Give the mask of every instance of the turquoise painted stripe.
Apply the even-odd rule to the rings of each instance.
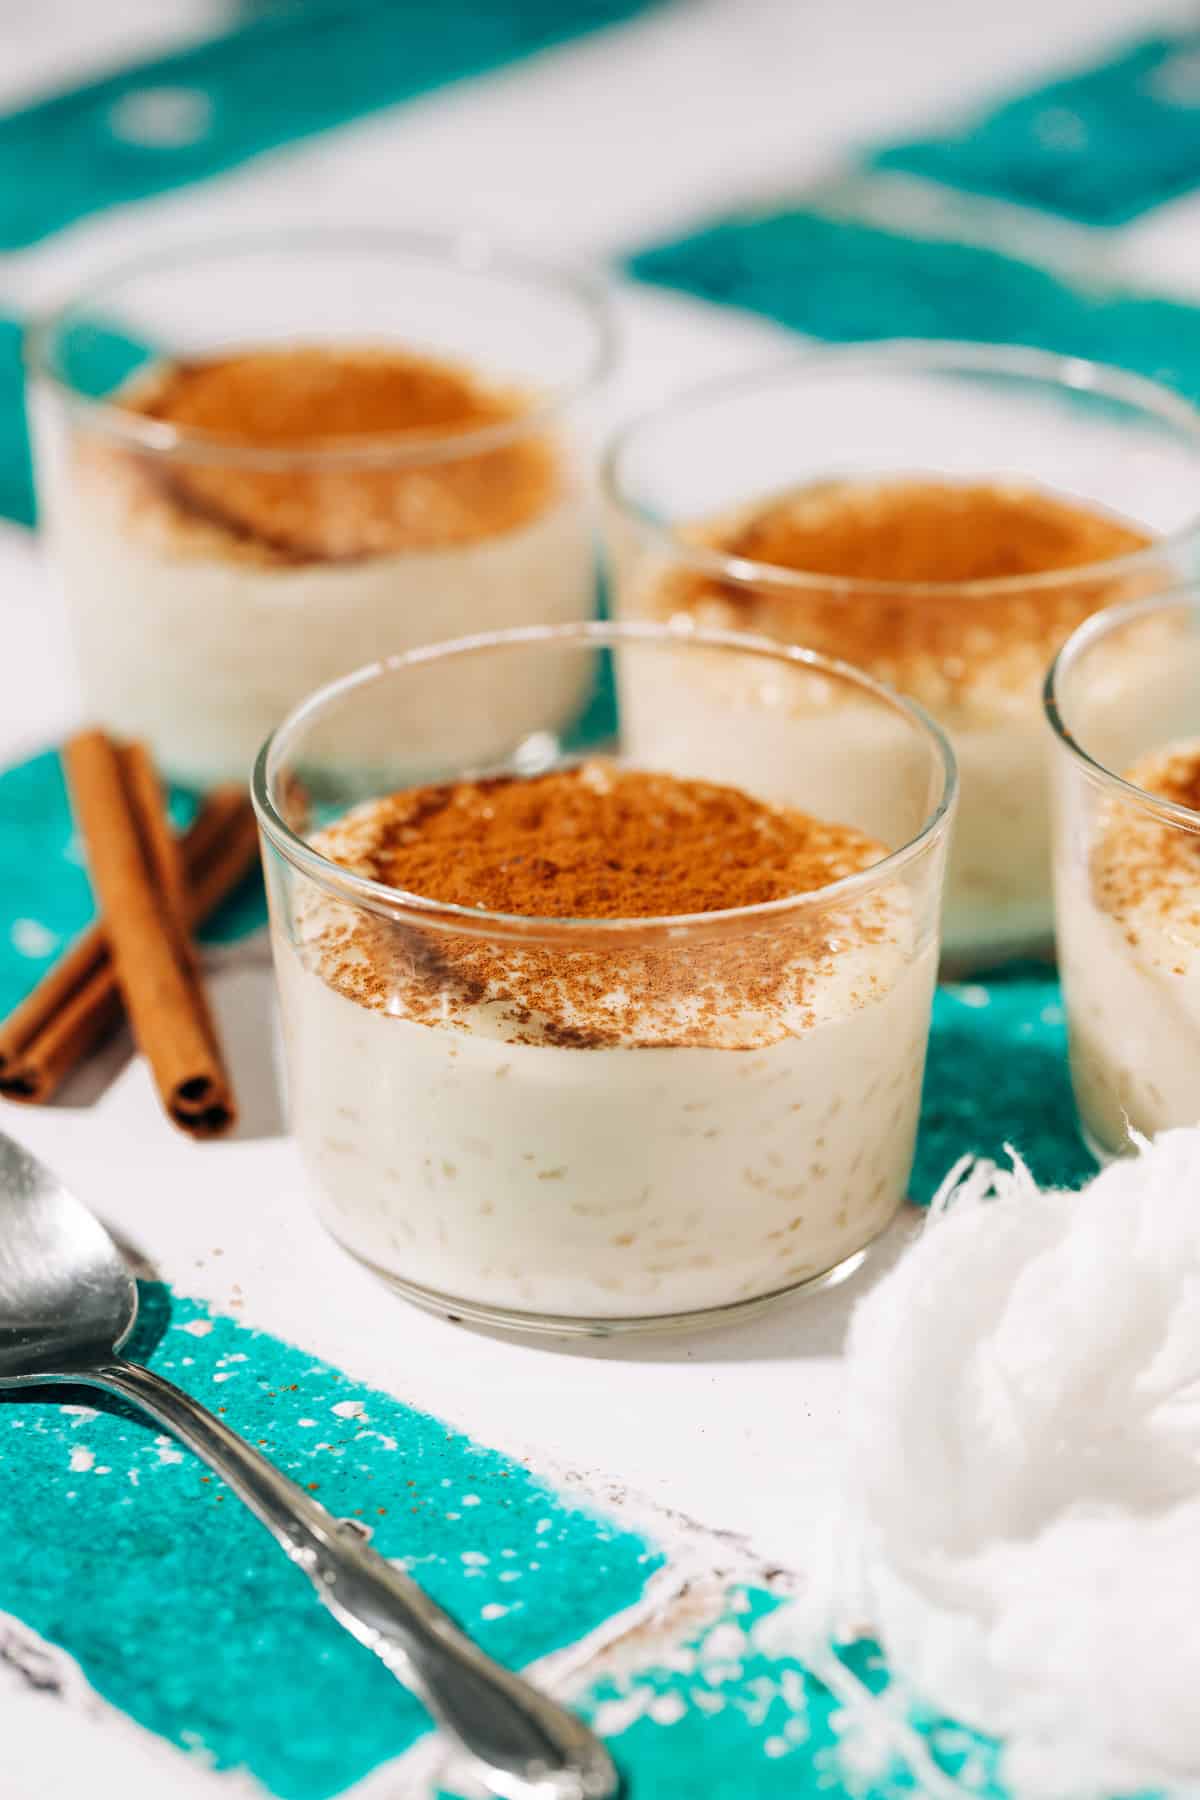
[[[266,1533],[197,1461],[120,1407],[93,1414],[94,1394],[78,1392],[79,1411],[61,1407],[58,1389],[51,1401],[0,1401],[0,1606],[67,1651],[101,1695],[145,1727],[227,1769],[245,1769],[281,1800],[327,1800],[410,1746],[428,1727],[423,1711],[370,1654],[339,1630]],[[574,1641],[638,1598],[663,1554],[640,1537],[552,1492],[521,1466],[389,1396],[363,1386],[304,1352],[152,1285],[144,1291],[140,1349],[151,1364],[208,1403],[334,1511],[369,1522],[381,1553],[406,1560],[422,1584],[498,1657],[516,1667]]]
[[[275,9],[228,34],[128,68],[0,117],[0,250],[19,250],[85,216],[212,177],[266,151],[523,57],[586,32],[619,23],[645,10],[652,0],[440,0],[434,5],[415,0],[310,0],[308,5]]]
[[[763,1587],[732,1587],[723,1612],[715,1622],[671,1648],[659,1661],[596,1684],[582,1701],[582,1710],[603,1730],[628,1777],[634,1800],[822,1800],[910,1800],[926,1790],[885,1735],[864,1731],[854,1714],[798,1660],[777,1650],[762,1634],[782,1602]],[[913,1728],[933,1766],[979,1800],[1000,1800],[994,1745],[960,1726],[890,1696],[893,1721]],[[843,1662],[874,1696],[889,1688],[889,1674],[877,1645],[864,1641],[842,1651]]]
[[[629,259],[632,273],[644,280],[766,316],[807,335],[838,342],[894,337],[937,338],[1031,345],[1108,362],[1172,384],[1193,397],[1200,396],[1200,307],[1117,288],[1073,286],[1044,270],[989,249],[930,239],[916,239],[798,209],[734,217],[669,244],[644,250]]]
[[[1096,64],[972,114],[956,127],[877,149],[870,160],[877,168],[901,170],[971,193],[1035,207],[1092,227],[1118,227],[1200,185],[1200,136],[1196,113],[1200,102],[1200,33],[1193,29],[1139,40]]]
[[[35,514],[34,484],[25,408],[23,356],[23,326],[14,319],[0,317],[0,516],[27,526],[34,524]]]
[[[1015,1145],[1043,1186],[1076,1187],[1095,1174],[1097,1165],[1079,1135],[1066,1058],[1066,1030],[1059,983],[1050,968],[1031,963],[965,984],[940,987],[936,993],[916,1158],[910,1192],[922,1205],[930,1200],[955,1160],[967,1152],[1006,1162],[1006,1145]]]

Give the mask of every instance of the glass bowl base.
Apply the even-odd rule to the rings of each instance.
[[[676,1313],[632,1316],[588,1317],[521,1311],[455,1298],[408,1281],[375,1263],[331,1232],[337,1245],[404,1299],[447,1320],[518,1336],[606,1339],[620,1336],[662,1334],[717,1327],[749,1317],[797,1294],[813,1293],[844,1282],[857,1273],[873,1250],[895,1225],[894,1214],[871,1239],[825,1270],[765,1293],[707,1308]]]

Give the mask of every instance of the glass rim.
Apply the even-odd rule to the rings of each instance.
[[[385,227],[315,226],[187,239],[165,250],[112,264],[65,300],[32,316],[23,335],[24,362],[32,379],[50,385],[69,408],[113,440],[155,457],[270,471],[412,465],[482,454],[546,430],[561,414],[610,375],[617,359],[618,333],[607,283],[601,278],[502,247],[485,234]],[[214,432],[152,420],[108,399],[84,395],[58,368],[55,345],[75,314],[132,280],[185,264],[257,252],[335,251],[340,248],[412,254],[464,276],[508,275],[568,300],[590,324],[591,350],[575,379],[560,384],[511,421],[461,432],[368,434],[305,447],[276,448],[257,446]]]
[[[946,734],[918,703],[900,694],[853,665],[802,647],[751,634],[641,622],[594,621],[550,626],[528,626],[466,636],[421,647],[368,664],[320,688],[299,704],[265,741],[255,761],[250,791],[261,834],[291,865],[329,893],[395,919],[490,938],[534,939],[587,948],[640,937],[719,935],[731,927],[754,924],[851,896],[891,879],[948,830],[958,793],[958,766]],[[607,919],[503,913],[437,900],[361,876],[319,853],[287,823],[275,802],[275,778],[290,741],[332,703],[358,688],[410,669],[464,655],[521,646],[614,648],[630,643],[735,651],[818,671],[863,690],[901,716],[924,738],[941,777],[937,802],[910,839],[867,868],[811,891],[750,905],[698,913]]]
[[[910,598],[955,595],[984,598],[1036,592],[1135,572],[1145,564],[1200,538],[1200,510],[1177,530],[1162,535],[1141,549],[1102,561],[1033,574],[977,578],[957,581],[879,579],[791,569],[731,554],[682,538],[677,528],[648,514],[628,488],[622,463],[649,428],[703,410],[720,399],[770,388],[784,379],[832,368],[877,370],[881,367],[952,374],[1008,375],[1121,402],[1193,436],[1200,451],[1200,409],[1179,392],[1149,378],[1094,360],[1025,346],[966,341],[905,338],[822,346],[691,386],[632,419],[614,436],[599,464],[600,485],[608,502],[647,538],[695,571],[741,586],[769,587],[796,592]]]
[[[1062,688],[1080,659],[1112,633],[1160,612],[1185,611],[1193,613],[1200,624],[1200,596],[1189,586],[1109,607],[1087,618],[1062,645],[1049,666],[1043,685],[1043,709],[1055,741],[1090,779],[1145,811],[1194,833],[1200,833],[1200,811],[1139,787],[1090,753],[1067,724],[1063,713]]]

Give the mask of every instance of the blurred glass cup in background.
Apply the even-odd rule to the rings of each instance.
[[[945,957],[950,970],[981,966],[1049,946],[1052,926],[1049,803],[1040,690],[1050,657],[1083,618],[1118,599],[1165,591],[1185,578],[1197,559],[1200,500],[1200,415],[1185,399],[1144,380],[1080,360],[999,346],[883,343],[818,351],[783,365],[703,386],[626,428],[605,463],[607,519],[618,616],[747,629],[843,657],[919,700],[947,731],[960,763],[962,798],[947,882]],[[846,709],[837,750],[889,780],[866,721]],[[750,729],[737,779],[782,777],[781,747]],[[672,701],[682,737],[703,730],[703,698],[691,723],[683,693]]]
[[[587,618],[596,610],[594,542],[579,422],[590,393],[612,363],[613,337],[604,300],[588,283],[464,239],[399,232],[324,229],[178,249],[113,271],[32,329],[29,350],[39,506],[72,623],[88,715],[122,736],[145,738],[170,776],[199,785],[246,776],[262,739],[306,693],[354,666],[432,639],[519,623]]]

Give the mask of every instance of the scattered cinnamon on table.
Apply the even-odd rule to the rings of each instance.
[[[189,830],[178,841],[170,830],[156,773],[141,747],[120,750],[100,733],[88,732],[73,740],[64,754],[74,805],[85,842],[101,920],[84,932],[0,1028],[0,1095],[33,1103],[48,1101],[82,1060],[111,1033],[127,1010],[137,1041],[148,1058],[165,1105],[175,1124],[197,1136],[217,1135],[234,1121],[232,1094],[203,992],[190,934],[238,884],[258,858],[253,812],[241,789],[220,789],[206,800]]]

